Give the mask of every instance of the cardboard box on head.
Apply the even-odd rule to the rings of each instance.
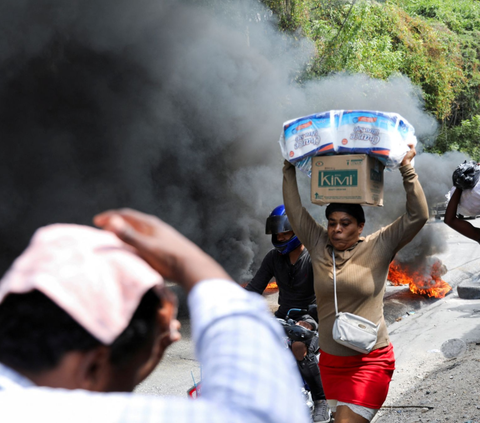
[[[313,204],[323,205],[331,203],[344,203],[359,204],[375,206],[383,206],[383,180],[384,166],[379,160],[365,154],[355,154],[357,155],[312,156],[311,199]]]

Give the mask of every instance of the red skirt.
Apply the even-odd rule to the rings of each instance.
[[[387,396],[390,382],[395,368],[395,360],[392,343],[389,346],[375,350],[369,353],[346,357],[331,355],[322,351],[320,355],[319,365],[323,387],[327,400],[335,400],[374,409],[380,409]]]

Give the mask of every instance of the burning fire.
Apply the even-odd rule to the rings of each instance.
[[[278,292],[278,286],[275,280],[271,281],[273,282],[268,283],[264,291],[264,294],[269,295]],[[248,284],[248,282],[244,283],[240,285],[245,288]]]
[[[270,294],[278,292],[278,286],[276,282],[277,281],[273,281],[269,283],[268,284],[264,291],[265,294]]]
[[[417,271],[413,271],[407,266],[395,261],[390,264],[388,278],[394,285],[409,285],[409,288],[412,293],[437,298],[442,298],[452,290],[451,286],[440,278],[446,273],[446,268],[438,258],[432,258],[425,262],[421,269]]]
[[[278,286],[276,282],[277,281],[273,281],[269,283],[268,284],[266,288],[267,289],[274,289],[278,288]]]

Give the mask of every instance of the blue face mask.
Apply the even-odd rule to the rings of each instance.
[[[277,239],[276,234],[272,234],[272,243],[278,252],[279,252],[283,255],[287,254],[296,249],[297,247],[301,245],[301,243],[295,234],[293,237],[286,241],[282,242],[278,242]]]

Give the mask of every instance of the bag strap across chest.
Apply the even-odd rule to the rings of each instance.
[[[334,294],[335,312],[337,316],[338,314],[337,295],[336,292],[336,270],[335,255],[334,250],[332,247],[332,252],[333,268],[333,272],[334,290]]]

